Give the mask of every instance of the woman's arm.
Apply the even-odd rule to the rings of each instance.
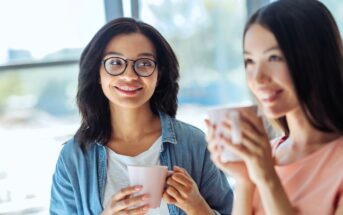
[[[246,166],[249,177],[256,186],[259,192],[263,207],[267,215],[291,215],[295,213],[293,208],[287,196],[283,186],[274,168],[274,161],[270,144],[269,139],[263,125],[262,119],[258,117],[255,113],[247,111],[241,111],[240,125],[242,133],[242,139],[241,144],[233,144],[229,138],[221,137],[221,141],[225,142],[227,147],[237,155],[242,158]],[[224,124],[227,130],[231,132],[231,122],[228,118]]]
[[[253,194],[255,189],[255,185],[251,183],[236,183],[234,193],[233,210],[232,215],[252,215],[253,213],[252,205],[253,203]]]
[[[68,177],[62,156],[60,155],[59,159],[58,159],[55,172],[53,176],[50,205],[50,214],[52,215],[65,214],[77,214],[77,210],[76,203],[72,186]]]
[[[295,214],[295,212],[290,202],[282,185],[280,180],[275,171],[273,171],[273,173],[268,174],[268,176],[264,179],[257,183],[257,187],[259,191],[261,200],[264,207],[264,208],[266,215],[291,215]]]
[[[174,167],[174,173],[168,178],[167,182],[167,187],[163,195],[164,200],[169,204],[173,204],[182,209],[186,214],[191,215],[213,215],[214,211],[210,207],[203,197],[200,193],[197,185],[192,178],[185,169],[175,166]]]

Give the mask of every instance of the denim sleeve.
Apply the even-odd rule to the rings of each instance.
[[[210,159],[210,152],[206,149],[204,160],[204,166],[202,174],[202,178],[201,182],[200,191],[202,195],[212,209],[218,213],[223,215],[227,215],[231,214],[232,210],[233,194],[232,190],[224,173],[217,168]]]
[[[73,189],[69,179],[65,164],[63,161],[63,157],[64,156],[60,155],[59,159],[58,159],[55,172],[53,176],[50,205],[50,214],[53,215],[65,214],[72,215],[77,214],[76,202],[75,201]]]
[[[214,215],[220,215],[220,213],[218,211],[214,210],[213,209]]]

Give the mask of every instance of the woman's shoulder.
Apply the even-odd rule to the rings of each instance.
[[[74,137],[63,143],[63,148],[61,149],[60,156],[64,159],[73,159],[83,157],[87,155],[85,154],[89,154],[96,149],[95,143],[86,148],[83,149],[80,144],[76,141]]]
[[[185,147],[192,150],[205,150],[207,147],[207,143],[205,135],[205,133],[200,129],[195,126],[185,122],[175,119],[174,120],[174,127],[174,131],[176,139],[178,143],[179,147],[183,148]],[[196,145],[198,147],[193,147]]]
[[[343,165],[343,156],[341,156],[343,153],[343,135],[342,135],[331,143],[328,144],[332,144],[333,150],[332,148],[333,154],[333,156],[336,156],[338,160],[339,159],[340,159]]]
[[[199,146],[204,146],[202,147],[198,147],[202,149],[206,148],[207,143],[206,142],[205,135],[203,131],[195,126],[175,118],[170,116],[166,114],[160,113],[161,118],[162,130],[162,135],[163,141],[170,141],[173,143],[178,143],[176,148],[182,148],[187,147],[185,148],[193,147],[194,149],[194,144],[197,144]]]
[[[197,127],[188,123],[182,121],[177,119],[173,119],[174,123],[173,122],[175,130],[178,133],[186,135],[191,135],[195,137],[203,138],[205,135],[203,131]]]
[[[62,151],[61,149],[61,154],[65,154],[68,155],[77,153],[83,150],[81,149],[80,145],[74,140],[76,139],[72,138],[68,140],[62,144],[63,146]]]

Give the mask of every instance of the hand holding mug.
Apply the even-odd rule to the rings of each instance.
[[[165,201],[170,204],[174,204],[183,210],[188,214],[203,214],[203,213],[207,214],[212,213],[212,211],[200,193],[196,184],[186,170],[180,167],[174,166],[174,171],[172,175],[167,179],[167,187],[163,195]]]
[[[130,185],[142,185],[142,190],[136,195],[145,194],[149,194],[149,200],[145,203],[148,203],[150,208],[156,208],[160,207],[160,205],[162,198],[163,191],[166,179],[168,174],[168,170],[167,166],[128,166],[129,179]]]
[[[144,194],[136,196],[132,195],[142,190],[142,186],[130,186],[120,190],[118,193],[113,196],[108,205],[101,214],[102,215],[127,215],[125,214],[139,215],[146,214],[149,209],[149,205],[147,204],[143,204],[149,197],[148,195]]]
[[[238,121],[238,125],[240,128],[241,135],[241,140],[239,144],[233,142],[231,136],[224,133],[224,132],[218,134],[217,125],[208,120],[206,122],[208,129],[209,150],[210,150],[212,159],[217,166],[235,178],[239,182],[247,183],[250,179],[255,184],[264,179],[266,175],[274,174],[275,172],[273,167],[274,163],[272,157],[271,148],[268,136],[265,130],[262,119],[260,118],[255,110],[251,108],[234,108],[240,112],[239,113],[240,116]],[[231,134],[237,125],[237,122],[233,121],[227,114],[221,121],[220,127],[228,134]],[[218,157],[218,154],[223,154],[223,145],[225,149],[239,157],[242,162],[238,162],[241,164],[230,164],[230,162],[223,161],[222,157]],[[248,173],[248,178],[246,173]]]
[[[219,143],[220,139],[222,141],[220,136],[216,136],[217,131],[216,133],[217,126],[213,124],[212,124],[210,120],[206,119],[205,122],[208,129],[207,135],[208,147],[209,152],[210,151],[211,155],[211,159],[215,165],[225,173],[230,176],[234,178],[236,182],[248,184],[252,184],[245,164],[244,161],[223,161],[222,156],[223,151],[223,147]],[[229,138],[225,140],[229,141]]]

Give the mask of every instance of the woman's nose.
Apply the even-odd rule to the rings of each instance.
[[[258,83],[263,83],[270,82],[271,80],[271,78],[268,73],[268,67],[262,63],[259,64],[258,63],[253,74],[253,79]]]
[[[133,62],[129,62],[124,72],[121,76],[123,78],[129,80],[134,79],[138,79],[139,77],[134,70],[132,63]]]

